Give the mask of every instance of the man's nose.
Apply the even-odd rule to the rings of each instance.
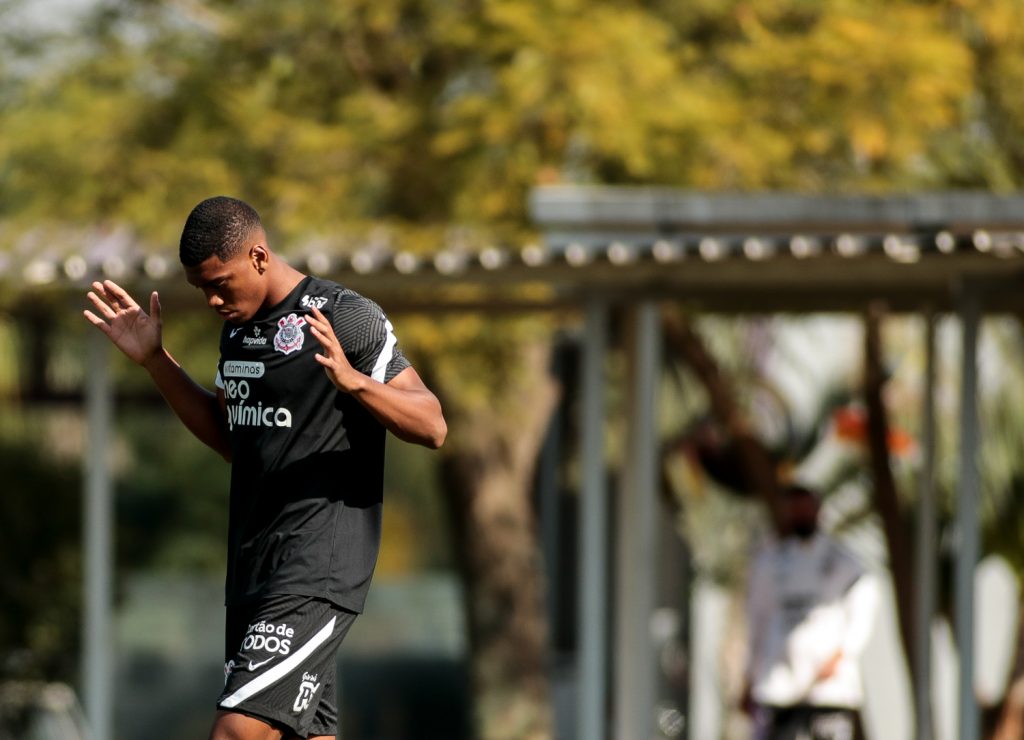
[[[207,295],[207,301],[209,308],[216,309],[225,304],[224,303],[223,299],[215,292],[210,291]]]

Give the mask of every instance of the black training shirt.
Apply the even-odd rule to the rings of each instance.
[[[277,306],[261,310],[245,325],[225,324],[221,334],[217,381],[226,398],[232,458],[226,603],[232,605],[271,595],[294,594],[326,598],[344,608],[361,612],[377,557],[380,542],[385,428],[354,398],[336,389],[314,356],[323,349],[310,332],[305,318],[316,305],[330,320],[352,367],[381,382],[387,382],[410,365],[398,349],[392,327],[377,304],[331,281],[306,276]]]

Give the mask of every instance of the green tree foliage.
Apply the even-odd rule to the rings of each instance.
[[[1024,161],[1024,53],[1024,6],[1013,0],[955,0],[953,17],[974,58],[974,82],[972,94],[967,101],[969,115],[968,126],[960,138],[944,141],[943,163],[954,179],[971,184],[986,184],[1005,189],[1020,187]]]
[[[4,524],[4,535],[0,540],[0,562],[4,563],[0,579],[0,599],[5,605],[0,617],[0,678],[72,678],[77,653],[81,572],[79,557],[81,523],[80,482],[78,473],[73,467],[45,459],[34,446],[0,444],[0,467],[5,481],[3,494],[0,498],[0,519]],[[45,496],[48,515],[45,520],[35,515],[35,503]]]
[[[1011,0],[951,3],[777,0],[678,3],[575,0],[352,0],[344,3],[108,1],[97,6],[82,40],[26,77],[0,67],[4,93],[0,100],[0,217],[128,224],[161,241],[174,238],[180,215],[202,194],[225,191],[251,198],[287,238],[376,218],[417,225],[453,222],[523,228],[525,193],[533,184],[558,180],[660,183],[715,189],[791,188],[805,190],[894,189],[959,181],[1010,188],[1018,181],[1022,115],[1019,4]]]

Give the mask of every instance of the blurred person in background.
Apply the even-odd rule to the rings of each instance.
[[[215,393],[194,382],[163,347],[160,296],[152,292],[147,314],[130,294],[111,281],[93,283],[85,316],[132,360],[144,368],[181,421],[195,436],[231,463],[226,601],[225,684],[210,737],[214,740],[277,740],[281,738],[334,738],[338,732],[335,673],[337,650],[364,604],[380,545],[385,431],[416,444],[437,449],[448,432],[439,402],[398,349],[392,326],[376,303],[336,283],[302,274],[272,252],[257,212],[241,200],[221,196],[202,201],[188,215],[180,241],[180,257],[188,280],[223,320]]]
[[[753,716],[756,740],[851,740],[864,737],[860,717],[864,697],[859,659],[871,636],[878,604],[877,584],[860,563],[832,537],[818,529],[819,496],[804,486],[792,485],[784,489],[785,527],[780,538],[769,541],[755,556],[750,573],[747,598],[749,649],[743,707]]]

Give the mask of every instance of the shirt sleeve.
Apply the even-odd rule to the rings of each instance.
[[[867,646],[872,633],[879,602],[879,586],[875,578],[870,574],[863,574],[845,594],[843,601],[847,616],[847,631],[843,643],[843,653],[853,659],[857,659]]]
[[[769,550],[763,548],[754,558],[750,571],[746,599],[746,607],[749,632],[747,667],[747,678],[753,680],[759,664],[763,659],[764,634],[769,624],[775,596],[773,592],[774,582],[772,575],[772,558]]]
[[[221,370],[225,348],[226,337],[225,336],[227,330],[225,322],[225,327],[222,329],[219,341],[219,348],[221,356],[218,360],[215,370],[216,372],[214,382],[216,388],[223,390],[225,387],[225,382]]]
[[[372,301],[348,289],[343,289],[337,294],[333,308],[332,323],[336,334],[347,358],[353,367],[378,382],[387,383],[411,365],[399,349],[392,324],[378,305]]]

